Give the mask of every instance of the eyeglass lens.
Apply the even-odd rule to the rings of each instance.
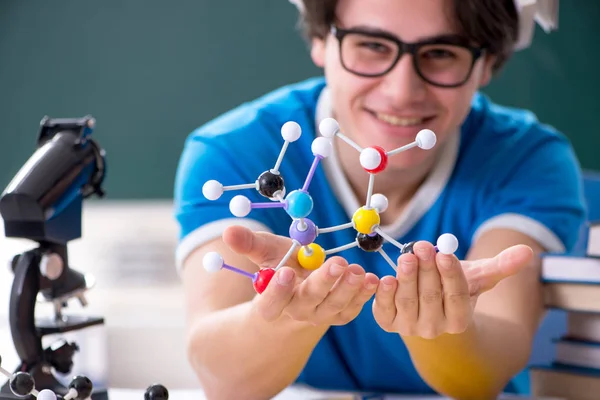
[[[473,55],[469,49],[457,45],[437,44],[429,44],[420,46],[415,57],[415,65],[421,75],[432,83],[442,85],[454,85],[463,82],[468,76],[471,70],[473,62]],[[400,49],[397,43],[388,39],[355,33],[349,33],[343,38],[341,51],[342,61],[346,68],[358,74],[370,76],[381,75],[391,68],[398,57]]]

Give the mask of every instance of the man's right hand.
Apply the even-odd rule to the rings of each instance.
[[[378,277],[371,273],[366,273],[362,267],[356,264],[349,264],[344,258],[337,256],[328,258],[322,266],[313,271],[303,269],[296,260],[296,253],[289,258],[287,265],[277,271],[265,291],[254,298],[254,305],[261,316],[270,322],[287,315],[291,319],[318,325],[344,325],[356,318],[364,305],[375,293],[379,282]],[[226,229],[223,235],[223,240],[234,252],[247,257],[260,268],[275,268],[289,250],[292,243],[289,238],[263,232],[255,232],[240,226],[233,226]]]

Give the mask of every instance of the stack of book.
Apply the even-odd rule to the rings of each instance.
[[[572,400],[600,399],[600,221],[589,225],[587,248],[585,254],[579,255],[546,254],[542,261],[542,279],[544,287],[544,300],[547,308],[565,310],[567,317],[567,328],[563,335],[556,339],[553,361],[550,365],[537,365],[530,368],[531,390],[533,395],[562,397]]]

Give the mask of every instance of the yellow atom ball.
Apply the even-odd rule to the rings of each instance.
[[[325,253],[323,248],[316,243],[312,243],[307,246],[310,250],[307,252],[305,246],[300,249],[298,253],[298,260],[301,266],[306,269],[311,270],[316,270],[324,263],[325,259]]]
[[[375,208],[369,208],[361,207],[353,214],[352,220],[354,224],[354,228],[360,233],[365,234],[369,234],[373,232],[373,227],[380,225],[380,217],[378,213]]]

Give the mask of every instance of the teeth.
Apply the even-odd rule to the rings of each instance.
[[[423,118],[402,118],[391,115],[378,113],[376,115],[378,119],[390,124],[400,126],[410,126],[419,124],[423,122]]]

